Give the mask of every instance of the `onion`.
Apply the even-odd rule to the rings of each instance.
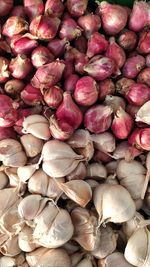
[[[80,27],[79,27],[74,19],[70,18],[63,20],[61,26],[59,33],[59,37],[62,39],[66,38],[67,40],[71,41],[81,35],[81,31]]]
[[[79,76],[76,74],[72,74],[67,77],[66,78],[64,84],[65,91],[67,91],[71,93],[73,93],[75,89],[78,79],[79,81]]]
[[[13,79],[9,80],[9,81],[5,83],[4,89],[7,94],[13,96],[17,96],[22,91],[25,86],[25,84],[21,81],[23,80],[14,79]]]
[[[5,0],[1,3],[0,10],[0,15],[1,17],[4,16],[8,15],[11,10],[13,7],[13,2],[15,1],[11,0]]]
[[[78,51],[85,54],[87,49],[87,42],[86,38],[82,35],[80,36],[76,39],[74,41],[74,45],[76,48],[77,50],[78,48]]]
[[[126,58],[126,56],[124,50],[115,42],[115,38],[113,37],[112,36],[109,40],[109,46],[108,46],[105,54],[106,56],[111,58],[114,59],[114,60],[116,63],[118,67],[119,68],[120,68],[124,65]]]
[[[89,0],[67,0],[67,7],[70,14],[75,17],[78,17],[82,16],[85,12],[87,7],[88,1]]]
[[[126,104],[123,98],[118,96],[108,95],[107,95],[104,102],[107,106],[109,106],[114,110],[112,111],[117,112],[117,110],[121,108],[121,109],[125,109],[126,105]]]
[[[45,14],[50,16],[53,15],[57,17],[61,17],[63,13],[64,9],[64,6],[61,0],[54,0],[56,1],[51,0],[47,0],[45,4]]]
[[[105,52],[108,46],[108,42],[105,38],[104,35],[101,34],[97,32],[96,32],[92,34],[88,40],[87,49],[87,56],[90,58],[97,54],[102,54],[100,53]]]
[[[138,148],[141,149],[143,149],[147,151],[150,151],[150,128],[144,128],[142,129],[135,129],[132,133],[128,140],[129,140],[129,144],[134,145]]]
[[[59,57],[63,55],[65,51],[65,49],[68,44],[68,42],[66,38],[62,39],[56,38],[52,40],[48,43],[47,47],[54,56]]]
[[[34,106],[40,104],[40,103],[43,99],[42,95],[39,89],[38,89],[34,87],[30,84],[29,84],[22,90],[21,94],[21,98],[24,102],[26,104],[30,106]]]
[[[129,103],[137,106],[141,106],[149,100],[150,100],[150,89],[147,85],[140,83],[136,83],[132,85],[131,85],[128,92],[127,92],[125,96],[129,102]]]
[[[11,127],[6,128],[4,127],[0,127],[0,141],[4,139],[13,138],[11,139],[16,139],[16,134],[13,128]]]
[[[12,76],[17,79],[22,79],[26,78],[26,76],[30,73],[32,69],[32,65],[30,59],[26,57],[26,56],[22,54],[23,55],[18,54],[16,58],[12,58],[9,65],[9,69],[10,71]]]
[[[43,14],[44,10],[44,4],[42,0],[24,0],[24,3],[25,11],[30,21],[36,17],[37,16]]]
[[[9,61],[5,58],[0,56],[0,83],[6,82],[9,78],[10,74],[9,69],[8,71]]]
[[[49,50],[49,49],[41,45],[39,45],[39,46],[35,48],[32,52],[31,57],[32,65],[36,68],[38,68],[53,61],[54,60],[54,56],[53,55]]]
[[[84,34],[86,38],[89,38],[93,33],[98,32],[101,26],[101,20],[99,16],[91,13],[92,14],[87,14],[78,18],[78,25],[84,30]]]
[[[16,16],[11,16],[13,17],[9,17],[5,23],[3,27],[3,31],[2,32],[5,36],[9,37],[13,37],[12,36],[17,34],[24,33],[28,30],[28,25],[27,20],[26,22],[23,18]]]
[[[51,134],[54,138],[59,140],[62,141],[66,140],[70,138],[73,132],[73,128],[67,123],[57,120],[55,116],[53,115],[52,115],[49,120],[50,125],[49,127]]]
[[[135,47],[137,43],[137,36],[135,32],[133,31],[127,30],[125,30],[121,32],[118,38],[118,42],[120,46],[124,49],[128,51],[132,51]]]
[[[47,104],[50,108],[54,108],[54,109],[58,108],[61,103],[63,99],[63,90],[58,86],[54,86],[48,89],[44,92],[44,99]]]
[[[136,56],[133,56],[127,59],[123,67],[123,75],[127,78],[134,79],[143,68],[144,68],[145,64],[145,58],[143,56],[139,55],[134,55]]]
[[[140,1],[138,2],[134,2],[133,8],[131,14],[130,13],[129,24],[129,29],[135,31],[133,32],[138,32],[142,30],[146,26],[148,26],[149,7],[147,3],[144,1]]]
[[[139,74],[137,78],[138,83],[143,83],[147,85],[149,88],[150,86],[150,74],[149,76],[150,71],[150,67],[146,67],[148,68],[144,68]]]
[[[127,12],[125,8],[121,6],[113,4],[113,5],[106,2],[107,1],[102,1],[99,5],[99,12],[101,16],[102,20],[102,24],[104,29],[107,34],[111,35],[115,35],[119,33],[125,26],[127,22],[127,16],[128,18]]]
[[[6,95],[4,95],[0,94],[0,127],[9,127],[14,125],[17,120],[17,116],[18,116],[16,108],[11,98]]]
[[[99,88],[99,100],[104,100],[107,95],[113,95],[115,92],[115,86],[114,82],[110,79],[106,79],[102,81],[101,80],[98,84]]]
[[[150,54],[146,55],[146,66],[149,67],[150,67]]]
[[[15,5],[17,6],[14,6],[11,12],[11,16],[18,16],[23,18],[26,19],[25,7],[24,9],[24,7],[20,5]]]
[[[138,52],[142,54],[146,54],[150,53],[150,32],[147,31],[146,33],[146,31],[142,33],[140,37],[137,49]]]
[[[124,78],[119,79],[116,83],[116,88],[117,92],[118,92],[123,95],[125,95],[129,90],[130,86],[134,84],[135,82],[134,80],[123,77]]]
[[[32,50],[38,46],[38,42],[36,40],[32,39],[31,39],[28,37],[20,36],[19,38],[19,34],[17,39],[16,37],[18,36],[14,36],[15,39],[14,40],[13,44],[11,44],[12,49],[14,53],[14,54],[18,55],[16,54],[24,54],[28,56],[32,51]],[[14,38],[12,38],[11,43],[13,39]]]

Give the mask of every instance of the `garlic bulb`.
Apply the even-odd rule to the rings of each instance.
[[[94,193],[93,195],[93,199],[95,207],[99,215],[100,224],[103,223],[110,222],[117,223],[121,223],[129,220],[134,216],[135,212],[135,205],[130,195],[126,189],[122,186],[121,185],[101,184],[96,188]]]
[[[28,134],[21,136],[20,140],[25,150],[27,156],[30,157],[34,157],[38,155],[42,150],[43,145],[43,141],[40,139],[36,137],[31,134]]]
[[[115,145],[116,141],[115,138],[112,134],[108,132],[104,132],[104,133],[95,134],[91,135],[91,140],[93,141],[94,145],[95,148],[107,154],[107,153],[111,153],[115,150],[116,144]]]
[[[29,133],[36,137],[40,139],[47,140],[51,137],[50,131],[49,128],[49,124],[47,120],[44,116],[35,114],[36,115],[31,115],[25,118],[23,122],[23,128],[22,132],[26,134],[27,133]]]
[[[18,236],[18,244],[20,249],[25,252],[30,252],[34,250],[38,247],[40,247],[34,242],[33,235],[33,229],[30,227],[26,225],[20,232]]]
[[[0,190],[6,187],[7,187],[7,185],[9,181],[8,176],[2,171],[0,171]]]
[[[32,252],[26,254],[26,259],[30,267],[67,267],[71,267],[71,262],[69,257],[67,253],[64,249],[60,248],[56,249],[48,249],[40,247]]]
[[[79,162],[83,161],[84,159],[82,155],[79,155],[75,153],[69,145],[63,142],[56,140],[52,140],[48,142],[43,146],[42,154],[43,162],[42,168],[49,176],[58,178],[59,177],[63,177],[69,174],[78,166]]]
[[[60,195],[61,191],[61,190],[58,186],[54,179],[50,177],[41,169],[39,169],[32,175],[28,182],[28,189],[30,193],[34,194],[38,194],[40,195],[49,197],[54,199],[55,198]],[[66,181],[65,180],[64,178],[57,178],[57,181],[62,183]]]
[[[98,225],[97,219],[94,215],[90,214],[91,213],[87,210],[83,208],[77,207],[71,212],[71,216],[74,227],[74,234],[73,239],[79,243],[81,247],[83,247],[85,250],[90,251],[94,250],[96,243],[97,240],[99,240],[99,232],[97,232],[97,223]]]
[[[90,132],[89,134],[88,130],[81,129],[77,129],[72,135],[67,142],[72,148],[75,148],[78,153],[84,156],[84,159],[85,157],[87,161],[91,160],[91,159],[93,156],[94,152],[94,148],[93,143],[91,139]]]
[[[47,248],[56,248],[61,246],[67,242],[72,237],[74,229],[69,213],[66,210],[62,209],[58,209],[54,204],[50,203],[48,203],[48,204],[43,210],[34,220],[35,224],[36,224],[35,228],[33,232],[33,237],[36,243]]]
[[[124,160],[120,160],[118,164],[116,174],[117,172],[117,176],[121,185],[125,187],[129,192],[130,193],[132,198],[135,199],[139,199],[141,196],[142,189],[144,185],[145,177],[146,170],[141,163],[135,160],[128,162]]]
[[[67,196],[78,204],[83,207],[85,207],[91,199],[92,197],[92,191],[90,186],[89,185],[89,184],[82,180],[72,180],[66,183],[60,183],[56,181],[58,185]]]
[[[122,224],[122,229],[125,234],[125,235],[127,239],[128,240],[134,232],[138,229],[140,221],[143,221],[144,219],[142,215],[140,213],[136,212],[134,217],[132,218],[128,221]]]
[[[0,160],[4,162],[3,163],[5,166],[16,167],[24,166],[26,163],[27,159],[26,155],[22,149],[22,148],[21,144],[17,141],[13,139],[5,139],[0,141]]]
[[[100,179],[105,179],[107,176],[107,171],[105,167],[100,163],[92,163],[88,165],[87,168],[87,177],[91,177],[95,179],[102,180]]]
[[[125,250],[125,254],[124,254],[127,261],[135,266],[140,267],[149,267],[150,265],[150,234],[149,230],[145,227],[144,228],[140,228],[135,231],[131,236],[128,241]]]
[[[133,267],[133,265],[132,265],[125,260],[127,259],[125,259],[123,254],[119,252],[115,252],[111,254],[104,259],[103,260],[99,260],[98,265],[98,267]]]
[[[111,227],[107,226],[108,227],[101,227],[100,230],[100,243],[92,253],[93,256],[99,259],[105,258],[106,257],[110,254],[115,251],[117,244],[117,239],[118,235],[115,233]]]
[[[12,237],[7,239],[0,247],[0,251],[3,255],[10,256],[14,256],[18,255],[21,251],[18,244],[18,236],[14,236]]]
[[[150,125],[150,101],[148,101],[143,105],[141,106],[136,115],[136,121],[140,121],[145,123],[149,125]]]
[[[39,195],[31,194],[33,195],[29,195],[22,199],[22,200],[18,206],[18,212],[20,217],[26,220],[32,220],[41,213],[41,212],[44,208],[47,202],[48,202],[48,198],[44,198]]]

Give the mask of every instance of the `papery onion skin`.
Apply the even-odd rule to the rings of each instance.
[[[77,17],[82,16],[85,12],[87,7],[88,1],[89,0],[67,0],[67,7],[69,12],[72,16]]]
[[[104,132],[109,129],[109,128],[111,124],[112,120],[111,113],[112,115],[112,110],[110,107],[102,105],[96,105],[92,107],[88,109],[89,110],[85,113],[84,120],[84,124],[85,128],[86,128],[90,131],[94,133],[100,133]]]
[[[141,106],[149,100],[150,100],[150,89],[147,85],[140,83],[136,83],[132,85],[131,85],[128,92],[127,92],[125,96],[130,104],[136,105],[137,106]]]
[[[87,47],[87,53],[86,53],[89,58],[93,57],[95,55],[103,53],[108,47],[108,42],[105,37],[101,34],[97,32],[96,32],[92,34],[88,40]],[[108,56],[109,58],[109,55]]]
[[[34,87],[30,84],[28,84],[22,91],[20,95],[22,100],[25,101],[23,102],[30,106],[34,106],[40,104],[42,102],[43,98],[42,94],[41,94],[40,90]]]
[[[59,33],[59,37],[62,39],[66,38],[67,40],[71,41],[75,39],[76,38],[81,35],[81,31],[80,27],[79,27],[74,19],[70,18],[63,20],[61,26]]]
[[[127,59],[123,67],[123,74],[126,78],[133,79],[137,76],[140,71],[144,68],[145,64],[145,58],[143,56],[139,55],[134,55],[136,56],[133,56]]]
[[[54,58],[53,54],[48,50],[49,49],[41,45],[40,45],[32,51],[31,57],[32,65],[36,68],[38,68],[53,61],[54,59]]]
[[[124,31],[120,33],[118,40],[119,45],[124,49],[128,51],[132,51],[135,47],[137,43],[137,39],[138,41],[136,33],[133,31],[128,30],[124,30]]]
[[[23,37],[23,36],[19,38],[19,34],[18,36],[18,40],[17,38],[16,41],[13,42],[12,48],[13,52],[17,55],[18,54],[24,54],[28,56],[29,54],[30,56],[31,51],[38,46],[38,42],[35,40],[31,39],[27,37]]]
[[[0,127],[10,127],[14,125],[17,120],[18,114],[17,110],[16,109],[13,105],[13,102],[11,98],[6,95],[4,95],[0,94]]]
[[[86,38],[89,38],[94,32],[98,32],[99,28],[100,30],[101,25],[101,21],[100,16],[96,15],[92,13],[91,14],[87,14],[78,18],[78,22],[77,20],[79,26],[83,29],[84,29],[84,34]]]
[[[61,0],[54,0],[56,1],[51,0],[47,0],[45,4],[45,14],[48,15],[53,15],[57,17],[61,17],[63,13],[64,9],[64,6]]]
[[[10,73],[8,69],[9,65],[9,60],[8,60],[5,58],[1,56],[0,59],[0,83],[4,83],[5,82],[9,79]]]
[[[54,86],[48,89],[44,92],[44,100],[49,107],[53,109],[54,107],[54,109],[58,108],[61,103],[63,99],[63,90],[58,86]]]
[[[106,79],[102,81],[101,80],[98,84],[99,88],[99,100],[104,100],[107,95],[113,95],[115,92],[115,85],[112,79]]]
[[[15,16],[11,16],[13,17],[9,17],[5,23],[3,27],[3,31],[2,32],[5,36],[9,37],[13,37],[12,36],[17,34],[24,33],[28,30],[28,25],[27,20],[26,22],[23,18]]]
[[[137,77],[137,82],[146,84],[146,85],[150,87],[150,67],[146,67],[148,68],[145,68],[141,71]]]
[[[9,65],[9,69],[11,73],[12,76],[17,79],[23,79],[31,72],[32,68],[31,60],[24,55],[17,55],[17,57],[16,58],[12,58]]]
[[[75,46],[77,50],[80,50],[78,51],[85,54],[87,49],[87,42],[86,38],[82,35],[80,36],[76,39],[74,41],[74,46]]]
[[[149,53],[146,57],[146,66],[149,67],[150,67],[150,55]]]
[[[44,13],[44,5],[43,0],[24,0],[24,3],[25,11],[30,21],[33,21],[31,20],[35,18],[35,17]]]

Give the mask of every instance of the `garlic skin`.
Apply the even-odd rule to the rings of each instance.
[[[99,221],[100,224],[109,222],[118,223],[122,223],[129,220],[134,216],[135,212],[135,205],[130,195],[126,189],[122,186],[121,185],[101,184],[95,190],[93,196],[93,201],[96,209],[99,215]]]
[[[112,253],[113,252],[114,252],[117,246],[117,239],[118,235],[115,233],[111,227],[107,226],[108,227],[101,227],[100,230],[100,243],[96,248],[93,252],[92,250],[92,255],[98,259],[101,259],[106,257]]]
[[[128,162],[124,160],[120,160],[117,167],[116,173],[120,183],[123,186],[128,190],[131,195],[132,198],[134,199],[138,199],[141,197],[142,189],[144,185],[146,170],[141,163],[135,160],[133,160],[130,162]]]
[[[54,204],[50,203],[48,203],[48,204],[40,214],[36,217],[34,221],[36,224],[35,228],[33,232],[33,237],[36,243],[47,248],[56,248],[61,246],[67,242],[68,241],[69,241],[73,234],[74,228],[69,214],[66,210],[62,209],[58,209]]]
[[[30,179],[36,170],[37,169],[37,165],[35,164],[31,164],[33,165],[28,165],[21,167],[20,166],[17,170],[17,174],[20,180],[20,181],[24,182],[24,183]]]
[[[18,192],[20,195],[24,195],[24,194],[26,190],[26,184],[21,181],[20,180],[18,174],[17,176],[17,172],[18,168],[14,167],[6,167],[4,171],[5,171],[5,172],[9,178],[9,186],[12,187],[17,188]]]
[[[134,232],[138,229],[139,225],[140,222],[144,220],[143,216],[140,213],[136,212],[134,217],[132,218],[128,221],[122,224],[122,230],[124,233],[127,239],[128,240]]]
[[[49,176],[57,178],[62,177],[63,177],[69,174],[78,166],[79,162],[84,161],[84,159],[82,155],[79,155],[75,153],[69,145],[63,142],[56,140],[53,140],[46,142],[43,147],[42,154],[43,163],[42,166],[43,169]]]
[[[18,255],[21,251],[18,244],[18,236],[14,236],[10,238],[9,237],[7,241],[2,244],[0,248],[0,252],[4,255],[9,256],[14,256]]]
[[[18,202],[20,198],[16,189],[17,188],[5,188],[0,191],[0,217],[1,217],[14,205]]]
[[[91,137],[92,142],[93,140],[94,146],[95,148],[107,154],[107,153],[111,153],[115,150],[116,146],[116,141],[114,136],[110,133],[106,131],[104,133],[96,134],[92,134]]]
[[[107,173],[109,174],[113,174],[116,173],[117,165],[118,165],[118,161],[114,160],[110,162],[105,165],[106,169],[107,169]]]
[[[25,260],[25,257],[23,253],[19,253],[21,254],[15,256],[15,257],[6,256],[2,256],[0,259],[0,267],[29,267],[29,266]]]
[[[44,140],[48,140],[51,136],[49,128],[49,124],[47,120],[44,116],[35,114],[36,115],[31,115],[25,118],[23,122],[23,128],[22,132],[26,134],[29,133],[38,138]]]
[[[6,187],[7,187],[9,180],[8,176],[2,171],[0,171],[0,190],[5,188]]]
[[[126,246],[124,255],[126,260],[131,264],[138,267],[149,267],[150,257],[150,234],[149,230],[145,227],[144,228],[140,228],[135,231],[131,236],[128,241]]]
[[[65,250],[61,248],[55,249],[48,249],[40,247],[32,252],[26,254],[26,260],[28,263],[30,267],[67,267],[71,267],[71,263],[70,258]]]
[[[98,224],[96,216],[92,215],[89,211],[83,208],[77,207],[71,212],[71,216],[74,227],[74,232],[73,239],[80,244],[80,246],[84,248],[85,250],[90,251],[94,250],[96,245],[96,241],[99,240],[99,232],[97,232],[97,228],[96,228]]]
[[[77,252],[73,254],[72,254],[70,258],[71,258],[71,267],[76,267],[78,263],[82,260],[83,256],[83,253],[81,252]]]
[[[87,177],[96,179],[97,180],[106,179],[107,175],[107,171],[105,167],[100,163],[92,163],[88,165],[87,168]]]
[[[32,234],[33,236],[33,229],[30,227],[26,225],[20,232],[18,236],[18,244],[20,249],[25,252],[30,252],[34,250],[38,247],[39,247],[34,241]]]
[[[30,193],[35,194],[39,194],[39,195],[48,197],[54,199],[61,194],[61,190],[58,186],[54,179],[50,177],[41,169],[39,169],[32,175],[28,182],[28,189]],[[64,183],[65,181],[65,179],[63,178],[57,178],[57,181],[61,183]]]
[[[87,174],[87,169],[84,163],[82,162],[80,162],[76,168],[69,174],[66,176],[66,178],[69,182],[69,180],[80,179],[85,179],[85,178]]]
[[[118,267],[116,266],[121,267],[133,267],[133,265],[132,265],[125,260],[127,259],[125,259],[123,254],[119,252],[115,252],[111,254],[104,259],[103,260],[99,260],[98,263],[98,267]]]
[[[81,262],[77,264],[76,267],[93,267],[92,261],[90,259],[86,258],[84,258],[84,259],[80,261]]]
[[[23,146],[26,153],[27,157],[34,157],[38,155],[42,150],[43,145],[43,141],[40,139],[36,137],[31,134],[28,134],[21,136],[20,140]]]

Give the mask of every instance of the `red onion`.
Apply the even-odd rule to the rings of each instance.
[[[76,54],[75,57],[75,71],[78,72],[78,73],[83,75],[84,73],[85,75],[85,71],[84,68],[87,63],[88,63],[88,59],[86,55],[82,53],[78,53],[80,54]]]
[[[60,60],[57,60],[55,61],[40,67],[37,70],[31,81],[31,82],[34,87],[43,89],[43,88],[47,89],[54,85],[61,79],[65,66],[64,62]]]
[[[91,132],[96,133],[100,133],[104,132],[109,129],[110,125],[111,127],[112,118],[111,113],[112,115],[112,109],[108,106],[100,105],[96,105],[90,108],[89,108],[85,114],[84,119],[84,124],[85,128],[86,128]]]
[[[140,83],[136,83],[132,85],[131,85],[128,92],[127,92],[125,96],[130,104],[136,105],[137,106],[141,106],[149,100],[150,100],[150,88],[144,84]]]
[[[67,123],[62,122],[56,119],[56,118],[53,114],[50,118],[49,123],[50,121],[50,128],[49,126],[51,134],[54,138],[62,141],[66,140],[70,138],[73,132],[73,128]]]
[[[117,138],[122,139],[126,139],[131,131],[131,130],[133,126],[133,120],[131,116],[120,107],[116,112],[114,118],[112,122],[111,128],[113,133]]]
[[[107,163],[113,160],[112,159],[110,156],[99,150],[96,150],[93,157],[93,160],[97,162],[102,162]]]
[[[65,67],[64,71],[63,76],[65,80],[71,75],[74,74],[75,70],[73,62],[67,61],[65,61]]]
[[[9,63],[9,62],[6,58],[2,57],[0,57],[0,83],[4,83],[5,82],[9,79],[10,73],[8,69]]]
[[[78,25],[84,30],[84,34],[86,38],[89,38],[94,32],[98,32],[101,26],[101,21],[100,16],[96,15],[91,13],[92,14],[87,14],[78,18]]]
[[[146,57],[146,66],[149,67],[150,67],[150,55],[149,53]]]
[[[2,0],[0,4],[0,16],[2,17],[8,15],[11,10],[13,7],[13,2],[15,1],[11,0]]]
[[[67,7],[70,14],[75,17],[79,17],[83,15],[85,12],[87,8],[88,0],[67,0]]]
[[[84,68],[85,71],[91,76],[97,80],[103,80],[110,77],[114,72],[116,67],[115,62],[113,59],[107,57],[101,56],[100,57],[100,58],[95,60],[95,62],[92,58],[92,62],[89,62]]]
[[[98,83],[99,87],[99,100],[104,100],[107,95],[113,95],[115,91],[115,86],[114,82],[110,79],[106,79],[102,81],[101,81]]]
[[[53,15],[57,17],[61,17],[64,11],[64,6],[61,0],[47,0],[45,4],[45,14],[48,15]]]
[[[25,86],[25,85],[22,80],[14,79],[10,79],[12,80],[7,81],[5,84],[4,88],[5,92],[13,97],[18,95],[22,91]]]
[[[115,112],[121,107],[123,109],[125,109],[126,105],[126,104],[123,98],[115,95],[116,96],[111,95],[107,95],[104,102],[107,106],[110,106],[113,110]]]
[[[48,43],[47,47],[50,51],[55,57],[59,57],[63,55],[65,51],[65,48],[68,44],[68,42],[66,38],[62,39],[56,38],[52,40]]]
[[[97,100],[98,98],[98,94],[97,85],[94,79],[88,76],[84,76],[77,81],[74,93],[74,98],[77,103],[82,106],[90,106],[94,104]]]
[[[135,81],[131,79],[126,78],[123,78],[119,79],[116,83],[116,91],[120,93],[121,95],[125,95],[128,91],[131,85],[135,83]]]
[[[147,151],[150,151],[150,128],[145,128],[141,129],[135,129],[131,135],[128,140],[129,142],[129,144],[133,145],[140,149],[143,149]]]
[[[137,43],[137,36],[135,32],[133,31],[128,30],[124,30],[124,31],[120,33],[118,40],[119,45],[124,49],[128,51],[132,51],[135,47]]]
[[[53,55],[49,50],[49,49],[44,46],[40,45],[34,49],[31,55],[31,57],[32,65],[36,68],[38,68],[53,61],[54,60],[54,56]]]
[[[71,18],[69,18],[64,20],[63,19],[59,33],[59,36],[61,39],[65,38],[70,41],[74,40],[76,38],[81,35],[81,29],[77,24],[75,20]]]
[[[136,56],[129,57],[126,61],[123,67],[123,75],[127,78],[128,78],[132,79],[136,77],[140,71],[144,68],[145,64],[145,58],[143,56],[139,55],[134,55]]]
[[[75,59],[75,55],[77,54],[78,55],[79,53],[79,57],[81,53],[75,48],[71,47],[72,46],[67,46],[67,48],[64,55],[65,60],[69,62],[73,62]]]
[[[74,45],[76,48],[77,50],[78,48],[78,51],[85,54],[87,50],[87,42],[86,38],[82,35],[80,36],[76,39],[75,38]]]
[[[24,54],[28,56],[31,52],[32,50],[38,46],[38,42],[36,40],[30,39],[30,38],[18,35],[15,35],[13,39],[12,37],[11,43],[12,41],[11,45],[11,49],[12,47],[13,52],[15,55],[20,54]]]
[[[48,40],[52,39],[56,36],[60,23],[60,22],[59,18],[55,17],[50,17],[43,15],[42,15],[35,17],[31,22],[29,27],[30,33],[38,37],[38,39],[43,40]]]
[[[114,60],[119,68],[120,68],[124,65],[126,58],[126,56],[124,50],[115,42],[115,38],[113,37],[111,37],[109,41],[110,43],[107,49],[105,54],[106,56],[111,58],[114,59]]]
[[[102,19],[103,28],[107,34],[111,35],[115,35],[119,33],[125,26],[127,22],[127,19],[128,15],[126,9],[122,6],[111,4],[105,1],[102,1],[99,5],[99,12]]]
[[[0,94],[0,127],[8,127],[13,126],[15,122],[17,119],[17,110],[15,108],[17,107],[15,107],[13,102],[11,98],[6,95],[4,95]]]
[[[149,8],[147,3],[144,1],[135,1],[133,6],[129,20],[129,29],[134,31],[137,32],[141,31],[144,27],[148,25]]]
[[[149,67],[145,68],[139,73],[139,74],[137,78],[137,80],[139,83],[143,83],[150,87],[150,67],[148,68]]]
[[[106,50],[108,46],[108,42],[105,38],[104,35],[101,34],[97,32],[96,32],[94,33],[90,36],[90,37],[88,41],[87,50],[87,56],[90,58],[94,56],[95,55],[100,54],[105,51],[106,51]]]
[[[16,134],[13,128],[11,127],[6,128],[2,127],[0,127],[0,141],[4,139],[13,138],[11,139],[16,139]]]
[[[32,69],[32,65],[30,59],[28,58],[24,55],[17,55],[17,57],[16,58],[12,58],[9,65],[9,69],[11,73],[12,76],[17,79],[22,79],[26,78],[26,76],[30,73]]]
[[[13,16],[8,18],[3,26],[3,32],[2,30],[3,35],[7,36],[8,37],[12,37],[12,36],[17,34],[24,33],[28,30],[28,24],[26,20],[21,17],[15,16]]]
[[[67,77],[66,78],[64,82],[64,87],[65,91],[67,91],[71,93],[73,93],[75,89],[76,84],[79,79],[79,76],[75,74],[72,74]]]
[[[56,117],[59,122],[66,123],[74,129],[74,130],[78,128],[80,125],[82,121],[83,117],[82,113],[78,107],[73,101],[71,97],[70,93],[66,92],[65,91],[62,104],[59,106],[56,112]]]
[[[54,86],[48,89],[44,92],[44,100],[49,107],[53,109],[54,109],[58,108],[61,103],[63,99],[63,90],[58,86]]]
[[[6,41],[0,40],[0,55],[2,55],[2,56],[6,54],[7,53],[11,53],[11,50],[9,45]]]
[[[126,108],[127,113],[131,115],[134,120],[135,118],[137,113],[140,107],[138,106],[136,106],[132,104],[128,104]]]
[[[28,84],[21,93],[21,98],[24,102],[26,104],[30,106],[34,106],[40,104],[40,103],[43,99],[42,95],[39,89],[38,89],[34,87],[30,84]]]
[[[139,53],[146,54],[150,53],[150,31],[146,31],[148,32],[143,32],[140,37],[137,49]]]
[[[23,6],[19,5],[15,6],[14,6],[11,12],[11,16],[18,16],[23,18],[26,19],[26,15],[25,8]]]
[[[44,10],[44,4],[42,0],[24,0],[24,5],[26,13],[30,21],[35,18],[35,17],[43,14]]]

